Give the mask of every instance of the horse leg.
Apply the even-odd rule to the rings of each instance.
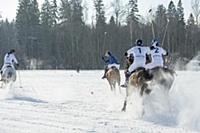
[[[127,96],[124,101],[124,102],[122,110],[123,111],[125,112],[126,111],[127,101]]]
[[[109,82],[109,86],[110,84],[111,91],[113,91],[113,86],[110,80]]]
[[[126,111],[127,101],[129,94],[130,94],[129,87],[127,87],[126,90],[126,95],[123,106],[122,111]]]
[[[1,84],[1,88],[3,88],[3,81]]]
[[[148,85],[146,83],[142,85],[140,93],[140,96],[144,96],[143,95],[144,90],[146,90]]]
[[[116,81],[113,81],[113,88],[116,93]]]
[[[119,80],[118,82],[117,82],[120,94],[121,94],[121,88]]]

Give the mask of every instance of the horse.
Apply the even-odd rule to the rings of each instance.
[[[139,68],[134,72],[133,72],[129,78],[128,86],[126,89],[126,96],[122,110],[123,111],[127,110],[126,109],[127,102],[127,98],[131,95],[134,90],[134,89],[138,89],[140,91],[140,95],[143,96],[144,92],[148,95],[149,94],[150,94],[152,90],[151,91],[150,86],[156,85],[155,84],[164,86],[165,89],[169,91],[173,83],[175,76],[175,71],[172,70],[167,68],[157,67],[150,70],[146,70],[143,68]]]
[[[11,66],[6,66],[4,70],[3,70],[1,82],[2,81],[5,85],[11,82],[15,82],[16,80],[16,73],[15,69]],[[3,84],[2,85],[3,87]]]
[[[106,79],[108,80],[111,90],[111,91],[115,91],[116,87],[116,83],[117,84],[119,88],[119,92],[121,93],[121,90],[120,85],[121,79],[119,69],[113,66],[114,67],[109,68],[109,69],[106,73]]]
[[[173,70],[168,68],[162,67],[156,67],[154,68],[150,70],[149,69],[149,74],[150,72],[153,76],[153,79],[151,83],[151,85],[156,85],[154,84],[161,86],[166,90],[168,91],[170,90],[175,78],[176,72]]]

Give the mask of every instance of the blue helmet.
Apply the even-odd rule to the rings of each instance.
[[[107,50],[105,54],[105,56],[111,56],[111,52]]]
[[[151,44],[153,45],[151,46],[157,47],[155,46],[159,46],[159,41],[157,39],[153,39]]]
[[[14,53],[15,53],[15,49],[11,49],[8,53],[11,53],[9,54]]]

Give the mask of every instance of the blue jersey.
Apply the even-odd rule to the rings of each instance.
[[[113,64],[119,64],[118,60],[112,55],[107,56],[102,58],[106,64],[106,65]]]

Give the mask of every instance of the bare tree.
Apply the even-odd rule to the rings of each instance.
[[[116,20],[115,19],[117,26],[118,24],[118,27],[121,22],[119,21],[121,21],[123,16],[125,16],[126,10],[125,12],[125,7],[122,6],[124,5],[122,5],[120,0],[115,0],[111,2],[111,6],[114,10],[114,12]]]
[[[200,10],[200,0],[192,0],[191,4],[193,12],[195,16],[197,26],[199,24],[199,20]]]
[[[88,12],[89,8],[87,6],[88,4],[86,0],[84,0],[83,3],[83,10],[84,18],[83,16],[85,23],[88,19]]]

